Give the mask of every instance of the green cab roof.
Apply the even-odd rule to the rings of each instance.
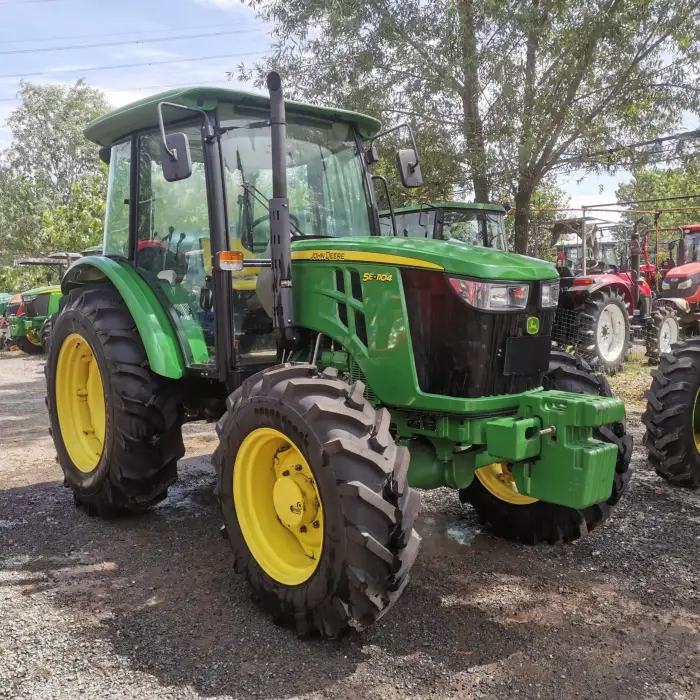
[[[158,127],[157,104],[164,101],[172,102],[207,111],[215,109],[219,102],[232,103],[242,108],[269,109],[269,97],[262,94],[230,89],[199,86],[168,90],[142,99],[119,108],[91,122],[84,131],[86,138],[93,142],[102,146],[110,146],[132,132]],[[358,113],[335,108],[318,106],[287,100],[285,104],[288,113],[353,124],[363,138],[370,138],[379,132],[381,124],[377,119]],[[164,109],[165,122],[182,120],[182,112]]]
[[[482,210],[496,212],[505,214],[505,209],[502,205],[493,203],[472,203],[464,202],[444,201],[442,202],[434,202],[418,204],[410,206],[398,208],[394,208],[394,214],[408,213],[424,211],[427,209],[435,209],[439,208],[469,210]],[[387,210],[380,211],[380,216],[390,216],[390,212]]]

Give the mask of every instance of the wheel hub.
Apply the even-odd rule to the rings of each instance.
[[[273,500],[277,516],[284,525],[291,529],[307,525],[313,522],[318,511],[318,502],[314,492],[312,480],[297,472],[284,471],[281,477],[276,481],[273,490]]]

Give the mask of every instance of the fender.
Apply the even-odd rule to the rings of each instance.
[[[653,309],[668,307],[674,308],[684,314],[690,313],[690,306],[689,302],[681,298],[663,298],[655,300],[653,305]]]
[[[183,376],[185,367],[184,359],[176,333],[161,303],[147,284],[130,265],[125,262],[99,256],[86,256],[73,264],[64,275],[61,284],[64,295],[74,289],[96,282],[100,282],[108,279],[120,293],[133,317],[140,336],[143,342],[152,372],[169,378],[178,379]]]

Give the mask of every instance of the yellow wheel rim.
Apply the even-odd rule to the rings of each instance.
[[[34,331],[32,330],[33,331],[28,331],[26,334],[27,339],[34,345],[36,346],[40,346],[41,342],[39,338],[38,338],[34,335]]]
[[[96,359],[87,341],[78,334],[71,334],[64,340],[59,353],[55,376],[55,389],[56,407],[62,439],[71,460],[80,471],[86,473],[92,472],[98,465],[103,449],[106,426],[106,409],[103,385]]]
[[[480,482],[492,495],[501,500],[514,505],[528,505],[536,502],[539,500],[519,493],[514,479],[510,470],[506,463],[494,463],[476,470],[475,473]]]
[[[282,433],[270,428],[259,428],[247,435],[236,454],[233,475],[233,497],[239,524],[246,543],[256,561],[269,576],[282,585],[297,586],[308,580],[317,568],[322,553],[324,526],[322,503],[314,475],[308,463],[296,445]]]

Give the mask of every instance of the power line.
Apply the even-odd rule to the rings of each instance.
[[[145,62],[104,66],[98,66],[79,68],[71,68],[63,70],[31,72],[33,73],[0,75],[0,79],[58,75],[69,73],[79,73],[126,68],[162,65],[178,63],[222,59],[256,56],[262,55],[264,52],[254,52],[197,57],[172,59],[163,61]]]
[[[1,0],[0,5],[18,4],[23,5],[38,3],[57,2],[63,0]]]
[[[181,36],[173,36],[126,40],[112,42],[55,47],[42,47],[26,49],[20,49],[5,51],[0,51],[0,55],[21,54],[70,50],[92,48],[99,48],[133,44],[154,43],[168,41],[191,39],[238,34],[243,34],[249,32],[259,32],[263,30],[242,29]]]
[[[149,90],[161,90],[169,88],[182,87],[190,87],[198,84],[190,81],[188,82],[152,85],[144,86],[128,86],[105,89],[99,88],[95,88],[106,94],[122,92]],[[214,84],[230,83],[230,79],[221,79],[219,80],[208,80],[202,85],[207,86]],[[16,100],[16,97],[9,97],[5,98],[0,98],[0,102],[11,102]]]

